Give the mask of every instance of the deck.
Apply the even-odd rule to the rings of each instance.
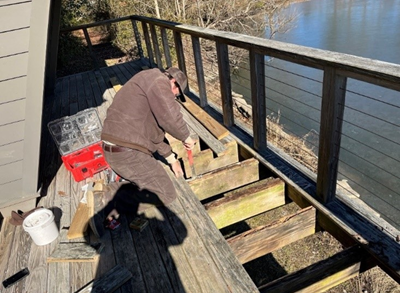
[[[102,173],[78,183],[74,179],[61,163],[60,157],[53,141],[44,127],[42,141],[42,157],[40,169],[42,186],[41,190],[42,196],[38,205],[52,209],[56,217],[56,221],[60,230],[60,236],[49,245],[41,246],[35,245],[28,234],[19,226],[14,226],[8,223],[8,218],[4,221],[0,237],[0,273],[3,280],[27,266],[31,275],[6,289],[0,284],[0,292],[88,292],[82,288],[93,286],[99,288],[100,283],[95,281],[107,276],[111,270],[117,266],[127,269],[132,276],[121,286],[115,292],[239,292],[258,292],[258,290],[190,187],[184,179],[173,180],[180,197],[168,207],[150,209],[146,215],[150,220],[149,226],[141,232],[129,229],[129,223],[132,219],[131,215],[121,215],[121,228],[113,231],[108,230],[100,241],[105,246],[95,261],[87,262],[47,262],[47,258],[61,243],[74,242],[95,243],[99,241],[90,231],[85,238],[68,240],[67,232],[83,194],[82,187],[87,183],[105,177]],[[76,113],[81,110],[96,106],[100,115],[104,119],[105,111],[112,101],[115,92],[109,81],[111,76],[115,76],[123,83],[140,70],[143,64],[132,62],[101,69],[96,72],[87,72],[59,79],[56,87],[55,96],[47,99],[44,106],[44,124],[55,119]],[[106,285],[112,286],[111,282]]]

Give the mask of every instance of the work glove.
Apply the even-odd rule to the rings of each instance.
[[[194,141],[190,136],[183,142],[183,144],[186,150],[192,150],[194,147],[196,143],[195,139]]]
[[[183,177],[183,171],[180,162],[175,158],[175,154],[172,154],[166,158],[167,161],[170,166],[171,169],[174,173],[176,178],[180,178]]]

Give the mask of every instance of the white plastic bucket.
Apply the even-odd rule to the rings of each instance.
[[[23,222],[23,229],[29,233],[35,244],[40,246],[48,244],[55,240],[58,237],[59,233],[57,226],[54,220],[54,215],[51,210],[46,209],[42,208],[36,210],[25,218]]]

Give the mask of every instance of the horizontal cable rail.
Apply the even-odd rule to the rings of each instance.
[[[361,131],[375,136],[399,149],[399,130],[391,130],[398,135],[390,137],[352,120],[355,114],[362,122],[368,119],[372,124],[383,123],[389,128],[399,129],[399,123],[377,113],[372,108],[372,113],[364,109],[362,99],[383,105],[397,112],[400,106],[393,102],[361,92],[362,87],[353,86],[354,82],[360,82],[390,90],[400,96],[400,65],[354,56],[228,32],[219,31],[139,16],[129,16],[121,18],[61,29],[63,33],[89,29],[98,26],[111,25],[123,21],[131,21],[134,34],[132,41],[139,51],[138,56],[149,60],[151,67],[161,67],[178,66],[188,75],[190,90],[198,95],[201,107],[210,105],[222,112],[224,125],[229,128],[238,123],[245,125],[253,136],[255,149],[261,151],[267,148],[271,144],[281,149],[316,174],[316,194],[322,202],[328,203],[335,198],[340,179],[347,179],[350,183],[349,194],[364,190],[380,200],[387,202],[387,191],[391,192],[396,199],[400,201],[400,195],[395,188],[373,176],[373,172],[386,172],[398,180],[399,176],[390,170],[365,158],[370,151],[384,156],[386,160],[398,163],[399,159],[374,144],[363,141],[350,131],[354,127]],[[363,182],[349,176],[349,172],[356,172],[368,180],[386,188],[385,194],[367,188]],[[371,174],[365,172],[361,167],[349,162],[348,158],[370,164]],[[361,154],[358,148],[355,152],[349,145],[365,149],[365,155]],[[400,227],[400,219],[390,222]],[[398,213],[398,208],[394,206],[393,211]],[[89,47],[90,40],[85,32]],[[300,73],[303,69],[307,74]]]

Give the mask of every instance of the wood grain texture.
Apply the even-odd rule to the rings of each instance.
[[[184,268],[189,264],[191,270],[183,271],[179,268],[180,274],[186,275],[186,277],[182,278],[182,281],[186,279],[191,282],[183,286],[190,287],[194,286],[200,288],[199,292],[228,292],[225,284],[224,277],[216,266],[212,255],[210,255],[205,239],[206,235],[197,229],[192,220],[193,214],[193,207],[189,206],[183,205],[181,200],[177,200],[171,207],[171,210],[176,216],[169,217],[178,240],[182,244],[182,248],[184,251],[184,258],[188,263]],[[178,199],[180,199],[188,196],[192,197],[194,193],[184,193],[182,189],[183,188],[177,189],[179,195]],[[189,279],[192,273],[196,277],[192,280]],[[179,264],[184,259],[182,259],[175,264]],[[213,227],[209,227],[209,229],[216,229]],[[204,223],[199,223],[200,225],[204,225]],[[203,222],[201,218],[199,222]]]
[[[88,227],[89,215],[89,207],[84,203],[79,203],[78,207],[75,213],[67,234],[67,238],[70,239],[80,238],[85,236]]]
[[[189,127],[193,129],[210,149],[211,149],[218,155],[222,154],[226,149],[224,145],[218,140],[196,119],[185,109],[182,106],[181,111],[184,119],[189,126]]]
[[[184,103],[180,103],[185,107],[185,109],[189,111],[191,115],[195,117],[209,132],[219,140],[220,140],[225,137],[230,133],[227,129],[214,119],[206,112],[189,98],[186,98],[186,100]]]
[[[210,149],[206,149],[198,153],[193,156],[195,169],[197,173],[197,175],[207,173],[217,169],[225,167],[238,162],[239,161],[237,145],[235,141],[229,141],[225,143],[226,151],[218,157],[215,157]],[[182,160],[184,167],[185,173],[187,177],[191,177],[192,173],[189,164],[187,156],[183,156]]]
[[[266,148],[266,139],[267,135],[266,128],[266,97],[265,90],[266,92],[265,81],[265,62],[264,55],[254,52],[254,50],[250,50],[250,66],[251,97],[253,127],[254,147],[257,150],[262,150]]]
[[[190,182],[189,183],[190,187],[199,199],[203,200],[212,196],[223,193],[247,184],[257,181],[259,178],[258,161],[254,159],[249,159],[245,161],[236,163],[227,167],[205,174]]]
[[[284,183],[279,179],[271,179],[273,178],[253,183],[229,193],[224,194],[225,197],[214,201],[205,205],[205,208],[218,229],[225,227],[249,218],[285,204]]]
[[[218,40],[221,43],[249,50],[253,49],[260,54],[315,68],[322,69],[326,66],[333,66],[339,69],[341,74],[364,81],[388,87],[396,90],[400,90],[400,65],[342,53],[313,48],[251,36],[244,35],[236,33],[221,31],[216,31],[212,29],[201,28],[196,26],[158,20],[135,15],[132,19],[143,21],[173,30],[176,33],[182,33],[201,38],[208,39],[214,41]]]
[[[199,257],[189,257],[191,253],[187,253],[190,249],[195,251],[195,247],[191,246],[193,242],[188,240],[188,226],[184,224],[182,215],[186,215],[179,201],[175,201],[166,208],[153,209],[145,215],[156,220],[150,222],[151,229],[154,233],[156,241],[164,263],[168,266],[167,270],[172,286],[176,292],[203,292],[202,288],[206,288],[213,283],[213,277],[211,283],[209,278],[202,278],[199,271],[200,263],[196,261]],[[162,220],[157,219],[157,211],[162,214]],[[200,249],[196,252],[201,253]],[[183,196],[181,193],[179,196]]]
[[[310,207],[293,214],[282,218],[269,224],[255,228],[228,239],[228,242],[242,264],[274,251],[300,239],[315,233],[316,217],[316,212],[314,208]]]
[[[192,42],[192,46],[195,64],[198,88],[199,90],[200,106],[203,107],[207,106],[207,94],[205,80],[204,70],[201,52],[200,38],[193,36],[191,38]]]
[[[190,211],[190,219],[191,223],[199,235],[208,252],[213,259],[215,264],[221,273],[226,283],[227,289],[230,292],[258,292],[256,287],[245,270],[241,265],[218,229],[216,229],[213,222],[197,198],[193,194],[188,184],[183,178],[177,179],[169,172],[170,177],[173,182],[176,189],[187,196],[178,197],[181,204],[184,209]],[[225,290],[217,292],[227,292]]]
[[[129,230],[126,216],[121,215],[121,229],[113,231],[107,230],[101,241],[105,246],[97,260],[90,262],[46,262],[47,258],[57,249],[59,243],[75,244],[75,242],[93,243],[99,241],[88,228],[86,238],[68,239],[68,230],[78,210],[82,193],[81,187],[90,179],[77,183],[61,163],[59,153],[52,140],[46,140],[45,146],[54,149],[43,154],[49,157],[44,169],[49,185],[46,190],[48,194],[39,201],[53,210],[60,233],[59,239],[43,247],[36,246],[22,229],[11,232],[10,237],[0,238],[12,241],[6,245],[0,244],[0,253],[2,248],[8,257],[0,259],[0,268],[15,268],[17,264],[29,266],[32,274],[15,287],[17,292],[25,290],[29,292],[75,292],[94,280],[93,285],[100,278],[107,275],[116,264],[121,265],[129,270],[134,277],[118,288],[116,293],[135,292],[151,292],[151,289],[157,288],[159,292],[236,292],[257,292],[242,290],[243,286],[252,289],[256,288],[236,258],[227,250],[227,245],[218,241],[224,241],[221,234],[211,242],[204,241],[207,233],[219,233],[212,221],[195,223],[203,220],[203,214],[196,214],[201,204],[192,206],[184,205],[178,200],[169,209],[161,210],[162,220],[151,219],[149,226],[141,233]],[[142,70],[141,66],[124,64],[116,67],[102,69],[98,72],[88,72],[72,77],[64,77],[56,88],[56,102],[46,106],[46,110],[59,118],[93,105],[104,115],[115,94],[115,90],[108,84],[111,74],[117,76],[121,83],[126,82],[135,71]],[[179,197],[188,197],[187,190],[181,190]],[[159,280],[162,285],[154,285],[154,280]],[[152,272],[154,266],[162,266]],[[212,243],[213,248],[209,248],[208,243]],[[250,285],[242,285],[242,277],[245,283]],[[201,230],[198,225],[205,225]],[[27,241],[20,241],[25,236]],[[197,144],[198,149],[200,153],[200,144]],[[195,197],[192,191],[189,196]],[[24,249],[20,249],[20,245],[24,245]],[[71,101],[75,105],[70,107]],[[97,180],[97,173],[93,179]],[[17,251],[10,251],[17,247]],[[149,263],[145,264],[149,257]],[[239,285],[239,289],[233,288]]]
[[[321,117],[319,137],[318,174],[317,179],[317,195],[323,203],[327,203],[331,201],[335,198],[338,173],[339,157],[341,140],[342,126],[344,119],[346,88],[347,79],[343,76],[339,76],[334,68],[326,68],[324,72],[323,89],[321,112]]]
[[[324,292],[333,287],[357,275],[360,270],[360,264],[364,257],[362,250],[359,246],[354,246],[338,253],[327,259],[321,261],[306,268],[273,281],[259,288],[261,293],[271,293],[282,292],[282,288],[285,288],[285,292]]]
[[[98,256],[96,249],[91,246],[87,243],[77,243],[72,242],[68,243],[59,243],[56,248],[47,258],[47,262],[91,262],[95,261]]]
[[[228,45],[217,37],[216,44],[216,48],[218,63],[218,67],[220,86],[222,104],[223,118],[224,125],[227,127],[230,127],[234,125],[233,101],[232,96],[232,90],[229,59]]]

